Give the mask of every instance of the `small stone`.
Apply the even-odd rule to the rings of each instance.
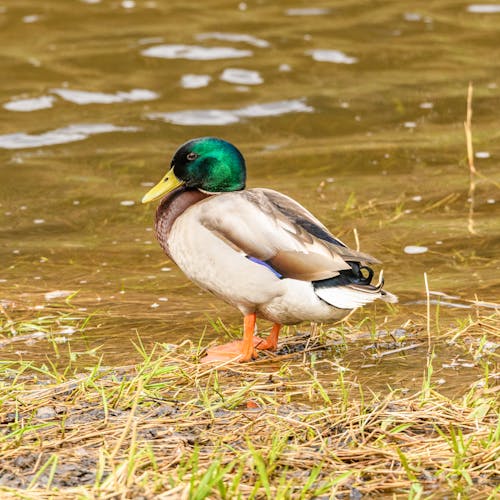
[[[54,407],[50,406],[39,407],[36,413],[36,417],[40,419],[51,419],[55,417],[56,415],[56,411]]]

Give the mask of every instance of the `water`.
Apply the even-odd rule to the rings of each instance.
[[[132,340],[176,342],[205,331],[206,342],[216,335],[208,320],[220,317],[233,326],[241,321],[238,313],[191,285],[162,253],[152,234],[153,207],[138,203],[145,191],[164,173],[177,146],[193,136],[215,135],[229,139],[243,151],[249,168],[249,187],[264,186],[283,191],[308,207],[348,244],[356,244],[352,229],[357,228],[363,250],[383,259],[387,288],[401,297],[398,313],[387,320],[394,326],[425,313],[424,270],[428,273],[431,290],[456,298],[441,300],[440,315],[451,322],[474,312],[470,301],[498,302],[500,287],[498,259],[499,225],[499,183],[500,7],[448,0],[432,4],[397,2],[242,2],[136,1],[0,1],[1,44],[0,119],[0,298],[5,306],[27,317],[68,307],[57,291],[78,292],[70,301],[78,315],[97,314],[84,336],[72,335],[72,350],[100,347],[107,363],[128,363],[133,355]],[[482,175],[476,190],[474,220],[478,237],[467,232],[468,182],[463,125],[468,81],[474,81],[473,126],[476,166]],[[7,355],[27,359],[43,355],[38,343],[3,348]],[[406,363],[420,373],[422,353],[408,354]],[[401,366],[384,359],[384,373],[400,374]],[[377,316],[382,324],[386,311],[378,306]]]

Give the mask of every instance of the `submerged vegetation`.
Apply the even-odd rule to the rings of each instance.
[[[143,361],[131,366],[107,368],[98,361],[92,366],[73,366],[70,356],[66,366],[15,361],[3,361],[0,365],[0,472],[2,497],[23,498],[303,498],[360,498],[367,494],[400,493],[414,499],[445,492],[457,498],[494,498],[498,492],[500,449],[500,434],[496,348],[500,334],[500,314],[470,316],[451,327],[433,323],[432,343],[425,367],[412,389],[379,384],[379,391],[359,382],[357,372],[344,365],[343,356],[351,338],[367,352],[365,361],[375,364],[388,357],[404,358],[414,353],[425,360],[428,346],[426,317],[387,335],[367,331],[367,320],[327,330],[317,328],[306,335],[283,338],[278,355],[267,354],[247,365],[232,364],[218,368],[197,364],[198,348],[187,341],[179,345],[155,344],[150,350],[138,339],[134,344]],[[446,395],[440,388],[442,366],[437,364],[431,349],[443,344],[455,353],[450,362],[457,370],[465,361],[477,367],[477,375],[460,394]],[[11,327],[20,330],[22,325],[4,317],[1,332],[8,339]],[[53,341],[52,333],[60,329],[60,318],[54,318],[52,326],[45,320],[48,341]],[[220,321],[215,327],[228,330]]]

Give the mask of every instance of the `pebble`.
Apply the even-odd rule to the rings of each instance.
[[[54,407],[50,406],[39,407],[36,413],[36,417],[40,419],[51,419],[55,417],[56,415],[56,411]]]

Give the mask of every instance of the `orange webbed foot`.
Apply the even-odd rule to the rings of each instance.
[[[242,362],[249,361],[257,357],[257,354],[254,349],[246,349],[243,340],[237,340],[219,346],[215,346],[208,349],[206,356],[200,359],[200,363],[221,363],[233,361],[236,362]]]
[[[278,342],[279,332],[281,328],[281,324],[275,323],[269,335],[266,339],[261,339],[261,342],[257,344],[254,343],[255,347],[260,350],[265,350],[276,351]],[[256,338],[258,337],[253,337]]]
[[[272,351],[276,350],[276,347],[270,339],[266,338],[266,339],[258,337],[254,337],[254,345],[256,349],[261,350],[268,350]]]
[[[256,358],[257,354],[255,349],[276,351],[279,333],[281,325],[277,323],[274,324],[270,334],[265,340],[254,335],[256,316],[254,312],[245,316],[244,321],[244,336],[242,341],[233,341],[224,345],[216,346],[208,349],[206,356],[201,359],[201,363],[221,363],[233,361],[238,362],[246,362]]]

